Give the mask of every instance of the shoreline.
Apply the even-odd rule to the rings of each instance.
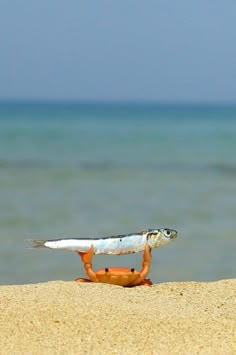
[[[36,284],[0,286],[0,353],[61,354],[139,354],[144,353],[149,354],[186,353],[219,354],[217,353],[232,354],[236,353],[236,279],[209,282],[172,282],[156,284],[151,287],[139,286],[131,288],[95,283],[81,283],[57,281]]]

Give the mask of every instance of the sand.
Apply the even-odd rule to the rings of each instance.
[[[236,279],[208,283],[192,282],[166,283],[155,285],[151,287],[140,286],[133,288],[125,288],[105,284],[65,282],[60,281],[28,285],[0,286],[0,354],[236,354]]]

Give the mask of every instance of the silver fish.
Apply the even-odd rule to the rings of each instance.
[[[87,252],[90,248],[93,243],[94,250],[94,254],[99,254],[118,255],[134,253],[140,252],[144,250],[145,244],[147,241],[150,248],[157,248],[173,240],[177,237],[177,231],[172,229],[166,228],[162,228],[158,229],[149,229],[136,233],[125,234],[114,236],[99,238],[72,238],[49,240],[32,240],[31,243],[32,243],[31,247],[36,248],[47,248],[65,250],[73,251],[78,252]]]

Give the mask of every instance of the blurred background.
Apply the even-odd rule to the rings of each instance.
[[[235,251],[236,243],[236,53],[235,41],[236,27],[234,17],[236,5],[232,0],[225,4],[215,0],[214,7],[208,2],[181,1],[177,4],[162,1],[114,3],[102,0],[95,4],[73,1],[68,4],[58,1],[34,3],[26,0],[23,5],[15,1],[3,4],[0,14],[1,61],[0,68],[0,284],[32,283],[51,280],[70,280],[85,275],[80,259],[74,252],[27,249],[26,239],[47,239],[71,237],[98,237],[135,232],[149,228],[170,227],[178,230],[178,238],[172,243],[154,251],[150,276],[153,282],[196,280],[204,281],[235,277],[236,265]],[[94,269],[109,266],[130,266],[140,270],[142,254],[125,256],[95,256]]]

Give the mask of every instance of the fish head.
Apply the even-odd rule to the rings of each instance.
[[[158,229],[151,229],[147,231],[147,239],[149,244],[151,248],[157,248],[162,245],[164,245],[175,239],[177,236],[177,231],[173,229],[167,228],[162,228]]]

